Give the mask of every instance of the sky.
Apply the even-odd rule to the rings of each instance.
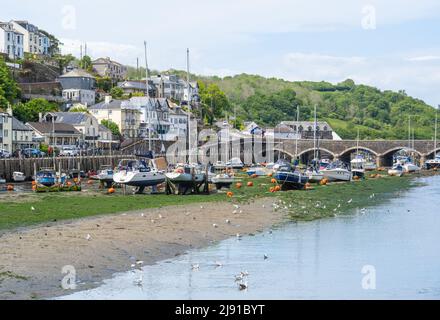
[[[12,1],[0,0],[0,22],[15,19],[26,20],[55,35],[63,42],[62,52],[79,56],[81,44],[87,43],[88,53],[93,58],[108,57],[125,64],[135,66],[137,57],[144,66],[143,42],[147,40],[149,67],[156,70],[186,69],[186,48],[190,48],[191,72],[199,74],[224,76],[247,73],[293,80],[329,81],[335,83],[351,78],[356,82],[375,86],[383,90],[403,90],[433,106],[440,104],[440,1],[436,0],[270,0],[169,0],[165,1],[137,0],[114,1],[108,0],[16,0]]]

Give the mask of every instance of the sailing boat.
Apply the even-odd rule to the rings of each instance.
[[[192,149],[191,132],[191,93],[189,63],[189,49],[187,49],[187,95],[188,117],[188,128],[187,132],[188,146],[188,156],[187,163],[183,164],[177,165],[176,169],[172,172],[166,173],[166,177],[171,183],[178,184],[186,184],[196,182],[200,182],[205,181],[206,175],[201,166],[197,164],[191,164],[191,153]]]
[[[426,162],[426,167],[428,170],[431,169],[436,169],[440,167],[440,155],[437,151],[437,111],[436,109],[435,124],[434,145],[434,159],[431,159]]]
[[[410,156],[408,156],[405,160],[403,164],[402,163],[404,172],[409,173],[417,172],[421,170],[421,168],[415,164]],[[415,137],[411,138],[411,118],[409,118],[409,145],[410,147],[408,151],[410,153],[414,153],[414,138]],[[412,143],[412,148],[411,146]]]
[[[319,152],[317,150],[317,137],[316,132],[317,134],[317,109],[315,104],[314,113],[314,157],[311,165],[306,172],[307,175],[309,179],[309,181],[313,182],[317,182],[321,181],[324,177],[323,173],[320,170]]]
[[[357,150],[355,158],[351,161],[351,168],[353,177],[364,178],[365,174],[365,170],[364,166],[365,164],[365,160],[363,156],[359,153],[359,145],[360,133],[358,128],[357,141]]]

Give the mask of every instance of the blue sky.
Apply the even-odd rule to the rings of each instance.
[[[402,89],[432,105],[440,104],[440,1],[434,0],[335,0],[331,1],[315,0],[194,0],[190,1],[170,0],[162,2],[146,0],[105,1],[66,0],[16,0],[8,2],[1,0],[0,20],[26,19],[54,34],[64,42],[63,52],[78,55],[80,44],[87,42],[90,55],[94,57],[107,56],[126,64],[135,65],[137,56],[143,63],[143,39],[148,41],[150,67],[156,69],[185,68],[185,51],[188,46],[191,51],[191,68],[194,73],[204,74],[231,75],[243,72],[293,80],[324,80],[336,82],[349,78],[384,89]]]

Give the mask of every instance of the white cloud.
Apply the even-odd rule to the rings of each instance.
[[[438,61],[440,60],[440,56],[429,55],[427,56],[421,56],[413,57],[406,59],[409,61],[417,62],[434,61]]]

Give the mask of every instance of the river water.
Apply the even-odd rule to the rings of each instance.
[[[254,236],[245,237],[241,240],[230,239],[211,247],[192,251],[181,257],[145,267],[140,271],[118,274],[98,288],[64,297],[70,299],[440,299],[440,176],[419,179],[425,184],[409,191],[383,205],[352,212],[348,215],[312,222],[292,223],[275,230]],[[247,290],[240,291],[234,277],[242,271],[247,271]],[[192,270],[192,264],[199,264],[199,270]],[[218,268],[215,262],[220,262],[224,265]],[[136,285],[137,280],[141,280],[142,286]]]

